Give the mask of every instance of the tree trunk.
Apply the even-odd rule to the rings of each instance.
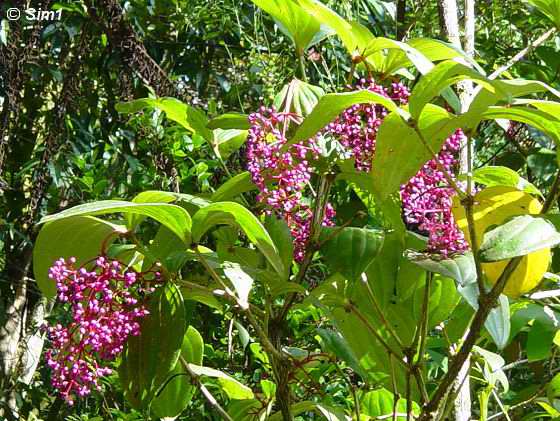
[[[455,396],[452,419],[459,421],[469,421],[471,418],[471,405],[470,382],[469,374],[470,368],[470,358],[468,358],[462,366],[454,383],[451,396]],[[447,39],[451,43],[455,46],[462,49],[458,15],[458,9],[456,0],[439,0],[440,21],[442,33]],[[465,0],[464,6],[465,8],[464,49],[465,53],[471,57],[474,57],[475,23],[475,11],[474,13],[475,0]],[[470,81],[464,81],[458,84],[458,90],[461,107],[460,113],[463,113],[467,111],[472,99],[473,89],[473,83]],[[468,152],[469,143],[465,140],[460,146],[460,151],[459,162],[460,166],[459,171],[462,174],[467,173],[472,164],[468,159],[475,154]]]

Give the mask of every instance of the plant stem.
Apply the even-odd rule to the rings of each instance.
[[[320,236],[323,219],[328,201],[328,197],[334,178],[333,174],[321,175],[319,186],[316,196],[311,225],[309,239],[307,243],[307,249],[303,260],[300,266],[294,282],[300,284],[302,283],[311,264],[314,254],[317,250],[319,245],[318,240]],[[297,293],[293,293],[288,296],[284,305],[276,319],[284,320],[290,308],[293,304],[297,296]]]
[[[413,122],[412,126],[418,135],[422,143],[427,150],[431,154],[431,159],[435,162],[437,167],[439,171],[441,171],[449,185],[454,189],[461,199],[463,199],[467,196],[457,184],[449,172],[443,166],[437,157],[437,155],[433,149],[427,141],[415,122]]]
[[[406,368],[409,366],[403,361],[403,356],[398,355],[387,343],[375,329],[370,322],[353,303],[348,303],[345,307],[346,310],[354,313],[366,327],[380,343],[385,349],[390,356],[394,356],[397,361]]]
[[[405,350],[403,344],[400,338],[395,330],[387,320],[384,315],[375,297],[367,279],[362,280],[366,287],[368,294],[382,324],[385,326],[398,345],[401,350]]]
[[[303,81],[306,82],[308,81],[306,73],[305,62],[304,52],[302,51],[298,51],[298,58],[300,74]]]
[[[238,297],[232,292],[213,268],[208,263],[205,257],[200,252],[197,247],[194,247],[195,253],[202,264],[216,282],[234,299],[237,304],[244,312],[248,320],[256,332],[262,345],[266,352],[280,360],[286,359],[285,355],[273,346],[262,328],[254,316],[251,310],[251,306],[245,309],[240,305]]]

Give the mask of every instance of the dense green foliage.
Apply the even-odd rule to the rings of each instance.
[[[560,46],[556,28],[560,23],[560,2],[553,0],[475,2],[474,52],[449,43],[441,1],[317,0],[165,0],[121,2],[117,0],[41,1],[34,7],[61,11],[61,20],[37,21],[4,19],[11,7],[25,8],[20,1],[6,0],[0,8],[0,418],[33,420],[176,419],[286,420],[463,419],[455,402],[466,395],[473,399],[466,412],[474,419],[560,419],[559,309],[560,175],[557,152],[560,145]],[[101,389],[68,404],[52,384],[53,371],[46,362],[44,324],[70,323],[69,306],[55,300],[56,286],[48,271],[57,259],[74,257],[88,268],[99,255],[120,261],[143,280],[138,299],[151,312],[140,321],[140,335],[129,338],[122,353],[109,363],[113,373],[100,377]],[[282,128],[284,151],[318,138],[300,208],[309,211],[307,241],[300,256],[292,221],[267,203],[251,168],[251,136],[255,136],[255,112],[272,105],[289,115]],[[430,248],[426,230],[407,220],[402,188],[438,153],[458,128],[465,132],[454,168],[437,168],[453,202],[448,205],[471,247],[446,254]],[[325,127],[352,106],[384,107],[369,171],[358,169],[355,158]],[[359,88],[361,78],[370,78],[387,89],[399,81],[410,93],[408,100]],[[460,27],[467,27],[465,1],[459,3]],[[466,390],[456,383],[466,371]]]

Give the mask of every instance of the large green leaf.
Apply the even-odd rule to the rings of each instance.
[[[298,0],[301,7],[320,22],[326,25],[335,31],[348,51],[352,55],[358,54],[364,50],[367,45],[373,38],[373,34],[366,28],[356,23],[352,23],[347,21],[328,7],[317,0]]]
[[[227,181],[218,188],[211,197],[211,200],[215,202],[231,200],[243,193],[254,190],[258,187],[252,182],[250,173],[246,171],[235,176]]]
[[[560,0],[526,0],[531,4],[541,11],[545,15],[555,24],[557,28],[560,28]]]
[[[114,234],[122,234],[128,232],[124,226],[118,225],[89,216],[76,216],[53,221],[46,224],[42,227],[36,240],[33,252],[33,269],[36,282],[42,293],[49,298],[53,297],[56,293],[56,285],[48,276],[48,271],[57,259],[75,257],[77,265],[82,265],[100,254],[104,242]],[[105,245],[110,245],[110,240]]]
[[[141,111],[147,108],[155,108],[164,112],[169,119],[175,121],[189,131],[195,133],[199,134],[208,141],[212,139],[212,132],[206,127],[208,123],[207,118],[203,111],[182,102],[177,99],[164,97],[165,98],[145,98],[117,104],[114,108],[120,113],[124,113],[129,114]]]
[[[481,86],[476,94],[469,107],[469,112],[483,112],[489,106],[501,103],[509,104],[513,102],[516,103],[522,103],[526,101],[532,102],[537,100],[514,100],[514,98],[536,93],[549,92],[559,98],[560,92],[548,85],[539,81],[520,79],[514,79],[512,80],[494,80],[492,83],[493,87],[500,88],[490,91]]]
[[[376,140],[376,151],[373,162],[373,171],[374,189],[379,195],[381,199],[385,199],[388,195],[399,190],[400,186],[413,177],[424,164],[433,157],[423,141],[436,153],[441,149],[446,138],[450,136],[461,124],[461,119],[455,117],[442,108],[432,104],[426,105],[418,122],[418,128],[422,135],[423,140],[413,128],[397,113],[392,113],[387,116],[379,128]]]
[[[363,228],[351,227],[346,227],[342,228],[338,227],[324,227],[321,234],[321,239],[324,243],[321,248],[321,251],[325,257],[327,265],[329,265],[333,271],[342,273],[347,279],[352,280],[359,279],[376,257],[383,244],[384,234],[382,231]]]
[[[407,44],[414,48],[422,54],[428,59],[433,62],[460,58],[465,60],[481,74],[485,74],[484,69],[469,55],[459,48],[452,44],[441,40],[430,38],[416,38],[407,41]]]
[[[294,42],[296,49],[300,55],[308,48],[331,34],[331,30],[321,25],[319,21],[300,7],[298,3],[292,0],[252,0],[256,5],[271,15],[274,19],[281,30]]]
[[[114,213],[135,214],[150,217],[168,228],[182,240],[186,245],[190,244],[190,232],[192,224],[190,216],[186,210],[178,206],[165,203],[138,203],[116,200],[106,200],[79,205],[65,210],[55,214],[44,217],[40,222],[41,224],[64,219],[75,216],[98,215],[112,214]]]
[[[199,242],[203,235],[211,228],[217,225],[227,225],[239,227],[244,232],[247,237],[263,254],[278,273],[283,274],[285,270],[277,249],[268,233],[259,220],[247,209],[238,203],[232,202],[220,202],[218,203],[213,203],[199,210],[193,217],[193,232],[192,230],[193,241]]]
[[[314,136],[346,109],[356,104],[378,104],[383,106],[390,111],[396,111],[398,107],[391,99],[377,93],[366,90],[361,90],[352,92],[327,94],[322,97],[314,108],[310,115],[306,118],[298,128],[293,137],[286,143],[291,144],[308,139]]]
[[[328,352],[331,352],[344,362],[363,378],[367,380],[367,374],[361,366],[356,356],[345,338],[337,331],[329,329],[319,329],[316,330],[321,339],[321,345],[324,350]]]
[[[188,406],[196,390],[189,376],[185,374],[185,370],[181,362],[178,361],[172,371],[168,373],[168,377],[162,388],[152,402],[150,408],[157,417],[176,417]],[[186,362],[201,365],[203,360],[204,342],[199,332],[190,325],[185,334],[181,348],[181,356]]]
[[[506,119],[525,123],[541,131],[550,136],[557,145],[560,145],[560,120],[552,119],[549,113],[540,110],[527,107],[514,106],[510,107],[493,106],[490,107],[480,115],[480,118],[488,120]]]
[[[363,415],[377,419],[381,417],[391,419],[393,414],[394,406],[398,414],[402,414],[393,419],[401,421],[406,420],[407,404],[405,398],[399,398],[396,405],[394,405],[395,395],[384,388],[380,388],[366,393],[360,400],[360,408]],[[413,401],[413,415],[419,415],[420,409],[417,403]]]
[[[466,79],[473,80],[486,87],[489,91],[493,92],[496,90],[493,86],[491,81],[473,69],[463,64],[453,61],[445,61],[440,63],[422,77],[413,90],[409,102],[409,106],[412,117],[417,120],[422,112],[424,106],[446,88],[458,82]]]
[[[283,220],[273,215],[266,217],[265,226],[278,250],[285,270],[283,278],[281,281],[287,281],[289,277],[293,258],[293,238],[287,223]]]
[[[208,122],[207,127],[210,129],[229,129],[248,130],[250,126],[247,115],[238,113],[226,113],[214,118]]]
[[[482,261],[489,262],[504,260],[526,255],[544,248],[550,248],[560,243],[560,235],[553,224],[545,219],[528,215],[524,215],[516,217],[492,230],[485,233],[479,254]]]
[[[169,282],[158,289],[149,297],[148,308],[150,314],[141,321],[141,332],[139,336],[131,337],[127,342],[118,371],[120,380],[127,399],[135,409],[146,409],[157,392],[176,365],[179,357],[186,330],[185,308],[180,290],[173,284]]]
[[[457,291],[454,280],[450,278],[434,275],[431,282],[430,293],[428,304],[429,311],[428,316],[428,326],[430,329],[447,320],[459,302],[461,298]],[[425,282],[422,286],[418,287],[415,291],[413,302],[413,310],[418,320],[421,320],[426,285]]]

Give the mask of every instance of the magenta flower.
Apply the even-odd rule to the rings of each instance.
[[[55,281],[58,290],[57,299],[69,307],[71,319],[67,325],[58,324],[46,328],[52,347],[46,353],[47,364],[52,370],[52,384],[69,404],[73,404],[75,397],[82,397],[88,395],[92,389],[100,389],[99,378],[111,374],[111,369],[106,365],[121,353],[128,336],[140,334],[140,319],[149,313],[138,301],[139,293],[145,291],[140,284],[143,280],[144,273],[139,273],[124,267],[120,262],[102,257],[97,257],[91,270],[75,267],[76,259],[71,257],[67,262],[61,257],[49,270],[49,278]],[[156,280],[160,275],[156,271],[153,276]]]
[[[307,243],[309,238],[312,219],[312,211],[309,205],[304,202],[304,193],[311,178],[312,170],[308,162],[318,158],[319,152],[316,142],[314,138],[292,145],[285,150],[282,149],[287,141],[285,132],[290,122],[299,122],[299,116],[289,113],[281,113],[272,108],[261,107],[260,111],[249,116],[250,125],[247,145],[248,171],[260,192],[256,199],[265,206],[265,214],[274,214],[284,219],[287,223],[294,240],[294,257],[296,261],[301,262],[304,256]],[[327,210],[323,225],[333,225],[334,211],[331,205]]]

